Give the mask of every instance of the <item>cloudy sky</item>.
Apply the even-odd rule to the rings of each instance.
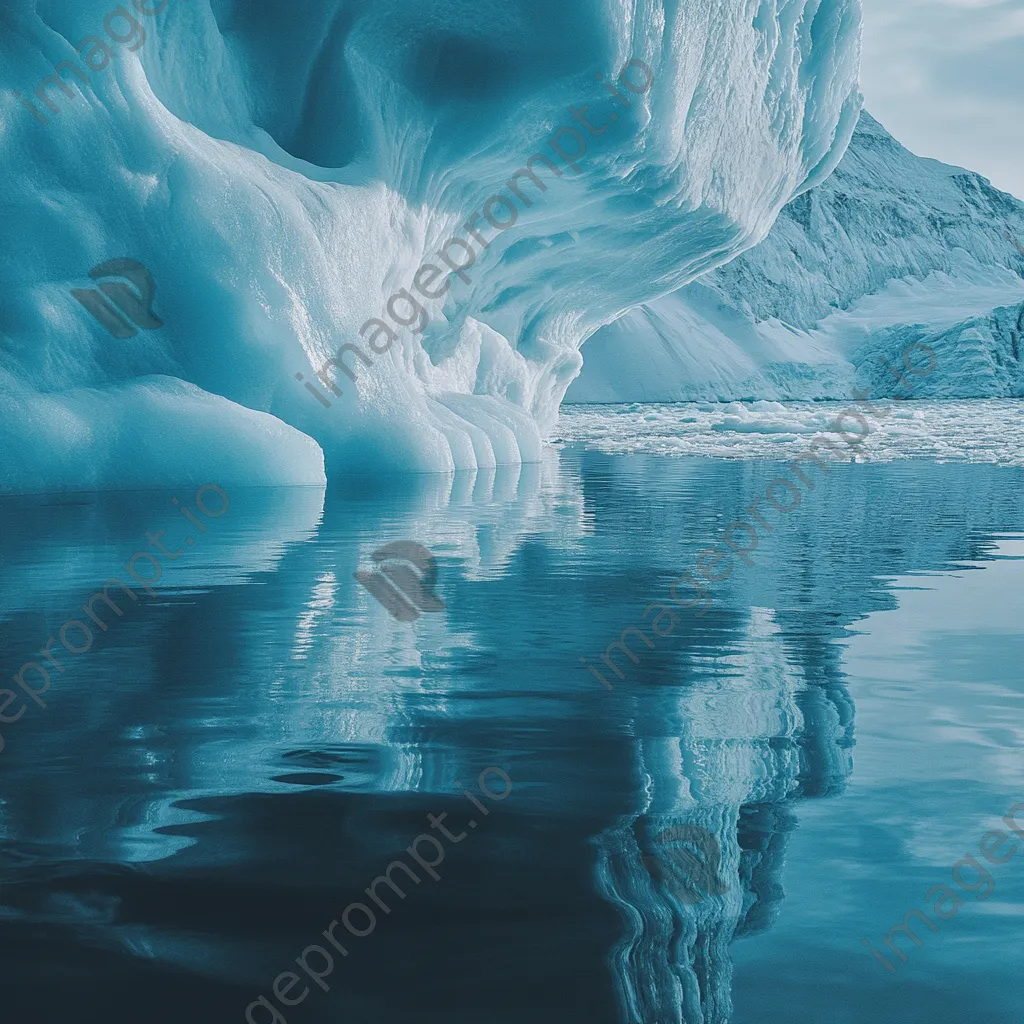
[[[979,171],[998,187],[1024,199],[1024,0],[864,0],[865,20],[862,83],[867,109],[913,152]]]

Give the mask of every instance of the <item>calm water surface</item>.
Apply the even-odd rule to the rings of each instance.
[[[2,504],[0,669],[7,680],[45,644],[157,529],[170,550],[194,538],[156,583],[77,656],[57,647],[51,688],[14,723],[0,725],[0,999],[5,1023],[239,1021],[262,995],[285,1022],[477,1022],[947,1024],[1018,1018],[1024,923],[1024,853],[988,868],[991,886],[963,867],[958,910],[914,943],[897,934],[905,963],[883,941],[913,908],[934,912],[933,886],[954,886],[951,871],[1024,795],[1024,469],[923,461],[840,466],[788,516],[773,513],[774,533],[714,591],[707,616],[674,607],[671,635],[627,639],[638,663],[616,652],[610,691],[584,668],[642,620],[711,541],[780,474],[771,462],[595,453],[569,447],[522,472],[423,482],[419,490],[357,499],[310,490],[232,492],[230,509],[198,535],[164,493],[7,500]],[[352,576],[384,543],[414,539],[436,553],[444,611],[397,623]],[[344,946],[322,991],[304,975],[285,1004],[272,984],[355,901],[377,910],[371,934],[336,931]],[[441,842],[444,859],[380,911],[364,890],[422,834],[432,834],[428,813],[462,839]],[[705,871],[682,855],[683,889],[667,881],[659,839],[685,825],[720,862]],[[508,774],[513,790],[501,801],[482,796],[477,777],[491,765]],[[865,938],[899,968],[891,972],[861,944]],[[680,898],[695,878],[707,892]],[[276,1019],[260,1005],[256,1024]]]

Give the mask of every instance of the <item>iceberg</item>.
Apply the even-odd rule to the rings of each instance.
[[[426,7],[383,0],[299,9],[285,0],[248,5],[207,0],[19,0],[0,14],[0,139],[9,258],[0,272],[6,301],[0,316],[0,492],[170,486],[214,479],[221,485],[346,483],[396,472],[446,472],[533,461],[582,362],[581,346],[602,327],[712,271],[764,239],[786,203],[827,179],[844,154],[858,119],[859,0],[633,0],[627,3],[438,0]],[[82,296],[96,286],[89,273],[122,261],[142,266],[155,284],[148,321],[110,333],[118,311]],[[102,289],[111,298],[130,295],[121,284]]]

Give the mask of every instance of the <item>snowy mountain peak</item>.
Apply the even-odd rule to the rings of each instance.
[[[684,288],[634,310],[586,342],[583,371],[568,393],[569,402],[668,401],[757,398],[808,399],[849,397],[858,368],[882,355],[900,352],[907,339],[932,339],[940,348],[940,364],[924,393],[960,397],[1009,397],[1024,394],[1024,370],[1016,357],[1015,315],[996,314],[998,307],[1017,307],[1024,299],[1024,205],[975,173],[915,155],[897,142],[868,112],[863,112],[845,156],[830,179],[788,203],[765,242]],[[992,373],[968,372],[958,361],[954,340],[970,331],[978,332]],[[615,355],[627,347],[634,354],[627,366]]]

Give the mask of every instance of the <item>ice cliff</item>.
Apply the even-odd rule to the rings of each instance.
[[[396,471],[446,471],[533,459],[581,362],[580,347],[598,328],[706,273],[763,239],[786,202],[826,179],[842,156],[856,123],[860,17],[859,0],[442,0],[425,5],[395,0],[332,0],[310,7],[279,0],[252,5],[230,0],[13,0],[0,9],[0,155],[5,262],[0,272],[0,491],[17,492],[195,484],[317,483]],[[118,258],[137,261],[153,276],[155,328],[116,338],[71,294],[97,289],[89,270]],[[537,178],[515,177],[534,153]],[[329,362],[340,354],[357,382]]]
[[[936,351],[936,371],[915,390],[915,397],[1024,397],[1024,205],[977,174],[911,154],[864,111],[845,157],[828,181],[790,202],[763,243],[683,288],[629,312],[586,342],[584,370],[568,391],[567,401],[590,402],[849,398],[857,377],[874,394],[901,394],[898,382],[878,364],[879,355],[900,364],[900,353],[910,341],[922,341]]]

